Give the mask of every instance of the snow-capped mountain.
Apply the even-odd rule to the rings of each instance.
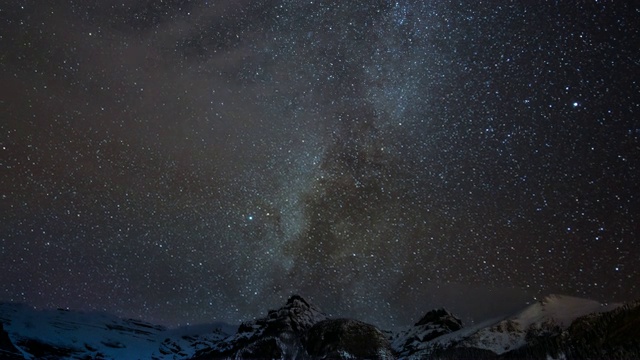
[[[121,319],[105,313],[94,312],[90,313],[69,311],[64,309],[50,310],[35,310],[25,305],[0,303],[0,338],[9,339],[8,343],[0,340],[0,358],[33,359],[77,359],[81,358],[94,359],[183,359],[192,357],[196,352],[204,347],[208,348],[214,345],[234,331],[235,327],[223,323],[170,329],[133,319]]]
[[[532,337],[556,335],[567,329],[572,322],[578,318],[587,314],[604,312],[612,310],[621,304],[604,305],[596,301],[574,297],[557,295],[550,295],[526,308],[518,314],[481,329],[462,340],[460,346],[489,350],[497,354],[502,354],[526,345],[527,339]]]
[[[444,310],[433,311],[424,316],[427,320],[393,334],[390,338],[395,352],[402,358],[420,359],[425,358],[449,359],[462,358],[503,359],[518,358],[540,359],[553,358],[585,358],[584,354],[580,355],[583,339],[574,329],[576,324],[587,323],[581,327],[591,329],[621,308],[622,304],[602,304],[596,301],[568,296],[550,295],[513,315],[502,319],[489,320],[471,327],[463,327],[457,318]],[[633,350],[631,358],[637,357],[640,353],[640,324],[632,314],[619,316],[626,330],[622,330],[627,338],[624,347],[629,348],[637,347],[638,351]],[[607,358],[607,354],[587,352],[588,357]],[[622,308],[636,309],[640,314],[640,306],[629,304]],[[626,358],[622,355],[615,358]],[[616,328],[609,331],[616,332]]]
[[[201,359],[208,359],[228,356],[241,357],[254,357],[260,355],[273,358],[295,358],[300,352],[302,347],[302,336],[317,323],[326,319],[326,315],[318,308],[297,295],[292,295],[284,306],[277,310],[270,310],[266,317],[242,323],[235,334],[224,339],[215,346],[198,352],[196,358]]]
[[[430,311],[422,317],[422,319],[412,326],[401,329],[395,332],[389,332],[389,337],[391,345],[397,354],[402,357],[409,356],[422,352],[431,348],[431,340],[438,338],[444,335],[456,332],[462,329],[462,321],[446,310],[444,308]]]
[[[170,329],[136,320],[122,319],[103,313],[83,313],[64,310],[34,310],[24,305],[0,304],[0,359],[237,359],[260,358],[295,359],[421,359],[425,358],[446,359],[469,358],[493,359],[602,358],[629,359],[640,358],[640,301],[624,304],[605,305],[595,301],[566,296],[551,295],[506,318],[489,321],[465,328],[460,320],[445,309],[430,310],[414,325],[395,331],[382,331],[374,326],[354,319],[330,319],[317,307],[295,294],[280,309],[268,311],[265,317],[243,323],[238,328],[225,324],[216,324]]]

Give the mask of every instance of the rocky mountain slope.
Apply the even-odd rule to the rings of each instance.
[[[485,322],[476,326],[454,330],[440,325],[442,335],[427,341],[415,342],[409,346],[395,347],[396,352],[402,355],[409,351],[408,357],[450,359],[462,358],[493,359],[499,358],[508,359],[584,358],[586,354],[593,358],[608,358],[611,352],[602,352],[600,348],[582,352],[576,350],[575,343],[585,343],[585,336],[573,330],[578,324],[585,323],[584,328],[601,328],[599,323],[621,309],[629,308],[633,309],[638,308],[638,303],[622,306],[618,304],[601,304],[595,301],[568,296],[550,295],[508,318]],[[611,348],[636,344],[640,344],[640,328],[633,318],[632,313],[625,313],[620,320],[626,341],[623,345],[611,344]],[[610,328],[606,335],[617,340],[621,335],[608,335],[619,331]],[[632,351],[628,358],[636,358],[640,353]],[[446,319],[453,315],[447,313],[441,316]],[[435,320],[434,324],[439,325],[442,321]],[[408,331],[415,331],[418,324]]]
[[[463,358],[486,359],[578,359],[587,358],[640,359],[640,301],[624,304],[605,305],[591,300],[555,295],[549,296],[506,318],[487,321],[470,327],[464,327],[460,319],[444,309],[430,310],[413,325],[396,331],[383,331],[370,324],[353,319],[330,319],[317,307],[295,294],[279,309],[268,311],[265,317],[243,323],[238,327],[225,324],[216,324],[170,329],[131,319],[124,320],[104,313],[82,313],[64,310],[37,311],[24,305],[0,304],[0,359],[265,359],[454,359]]]

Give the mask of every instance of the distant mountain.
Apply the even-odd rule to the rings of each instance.
[[[133,319],[121,319],[105,313],[87,313],[70,311],[62,309],[52,310],[35,310],[25,305],[0,303],[0,359],[187,359],[193,357],[197,351],[214,346],[221,340],[235,332],[236,327],[223,323],[170,329]]]
[[[104,313],[83,313],[64,310],[35,310],[24,305],[0,304],[0,359],[257,359],[456,359],[463,358],[486,359],[640,359],[640,301],[623,304],[603,304],[590,300],[566,296],[551,295],[506,318],[492,320],[466,328],[459,319],[445,309],[430,310],[413,325],[396,331],[383,331],[372,325],[353,319],[330,319],[317,307],[295,294],[280,309],[268,311],[265,317],[243,323],[238,327],[222,323],[171,329],[131,319],[124,320]]]
[[[525,346],[532,339],[560,334],[569,327],[575,319],[588,314],[609,311],[615,308],[620,304],[608,305],[603,305],[595,301],[567,296],[551,295],[528,307],[519,313],[477,331],[460,339],[459,347],[472,348],[488,350],[496,354],[503,354]]]
[[[568,296],[550,295],[515,314],[506,318],[485,322],[472,327],[451,331],[431,340],[418,343],[415,351],[409,355],[419,358],[451,359],[462,358],[489,359],[546,359],[621,358],[625,356],[611,356],[612,352],[598,351],[606,347],[577,351],[575,344],[586,343],[586,336],[575,331],[575,326],[584,322],[589,329],[593,326],[600,328],[599,323],[621,309],[635,309],[640,312],[639,303],[631,303],[624,306],[620,304],[601,304],[595,301]],[[619,316],[621,328],[626,330],[618,335],[619,329],[610,328],[602,331],[615,339],[624,338],[624,344],[619,346],[629,346],[633,349],[627,358],[636,360],[640,354],[636,348],[640,343],[640,326],[634,318],[633,313],[629,311]],[[405,346],[394,350],[399,354],[413,348]],[[611,350],[618,346],[614,340],[611,344]]]

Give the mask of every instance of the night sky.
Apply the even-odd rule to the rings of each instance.
[[[382,1],[210,0],[52,1],[18,0],[0,3],[0,191],[0,301],[26,302],[34,306],[106,311],[171,326],[189,323],[248,320],[284,304],[288,296],[297,292],[332,315],[354,317],[386,328],[411,324],[432,308],[444,306],[469,321],[500,313],[553,292],[605,301],[640,299],[640,5],[632,1]]]

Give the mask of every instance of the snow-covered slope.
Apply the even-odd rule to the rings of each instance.
[[[22,357],[29,359],[41,358],[51,354],[55,358],[94,358],[117,359],[150,359],[154,358],[173,359],[183,359],[193,356],[197,350],[211,345],[228,336],[228,332],[235,330],[230,325],[222,324],[180,328],[169,330],[163,327],[132,319],[121,319],[109,314],[96,312],[87,313],[62,310],[35,310],[25,305],[0,303],[0,320],[7,335]]]
[[[596,301],[567,296],[555,295],[550,295],[539,301],[529,306],[512,316],[501,319],[488,320],[470,327],[463,327],[460,321],[455,316],[443,309],[431,311],[420,321],[414,325],[388,335],[393,348],[400,358],[421,358],[441,354],[450,354],[455,353],[456,349],[472,349],[479,351],[471,354],[481,356],[483,351],[488,351],[499,355],[522,347],[531,339],[542,336],[557,335],[568,328],[574,320],[584,315],[609,311],[615,308],[620,304],[603,305]]]
[[[557,334],[566,329],[577,318],[588,314],[609,311],[615,309],[619,304],[604,305],[596,301],[568,296],[550,295],[539,301],[529,306],[519,313],[513,316],[481,329],[463,339],[459,346],[489,350],[497,354],[501,354],[516,349],[525,345],[527,337],[549,334]]]
[[[273,342],[283,353],[292,354],[300,350],[300,336],[308,331],[315,324],[327,318],[323,312],[299,296],[293,295],[281,309],[269,311],[266,317],[243,323],[240,327],[221,323],[171,329],[132,319],[123,319],[104,313],[94,312],[88,313],[63,310],[37,310],[21,304],[0,303],[0,313],[1,335],[10,340],[0,350],[0,358],[7,356],[30,359],[50,358],[57,359],[99,358],[104,359],[187,359],[217,355],[262,351]]]
[[[419,321],[415,325],[404,328],[389,334],[389,338],[391,345],[395,352],[402,356],[407,356],[415,354],[431,347],[431,340],[438,338],[444,335],[456,332],[462,328],[462,321],[444,309],[431,310]]]

